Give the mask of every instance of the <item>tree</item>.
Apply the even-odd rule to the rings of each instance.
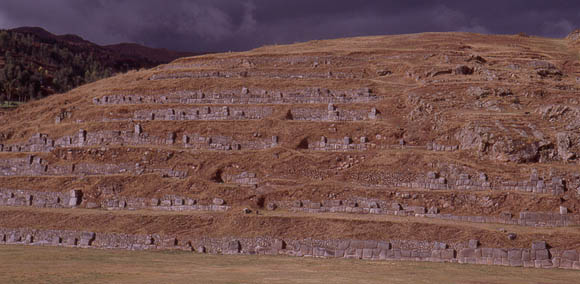
[[[10,34],[6,31],[0,31],[0,47],[6,47],[8,44],[10,40]]]
[[[29,100],[36,99],[37,95],[37,93],[35,89],[34,85],[30,84],[28,86],[28,98]]]

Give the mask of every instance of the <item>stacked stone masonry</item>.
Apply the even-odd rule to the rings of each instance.
[[[184,134],[182,137],[182,144],[185,148],[197,150],[217,150],[221,151],[242,150],[262,150],[277,147],[279,140],[277,136],[273,136],[268,139],[264,139],[256,141],[242,141],[236,140],[231,137],[223,136],[217,136],[205,137],[198,134]]]
[[[219,93],[207,93],[200,91],[184,91],[162,95],[135,95],[131,94],[121,95],[111,95],[98,98],[93,98],[93,103],[97,105],[116,105],[139,104],[310,104],[317,103],[321,104],[338,103],[366,103],[378,100],[378,97],[373,94],[369,88],[357,90],[333,90],[317,88],[299,90],[295,91],[278,91],[256,90],[251,91],[247,88],[242,88],[242,90],[234,91],[223,91]]]
[[[229,183],[233,183],[245,185],[255,185],[259,183],[259,178],[258,180],[256,173],[243,172],[237,175],[224,175],[224,182]]]
[[[459,145],[448,146],[439,144],[432,142],[427,144],[427,150],[432,151],[442,151],[451,152],[459,150]]]
[[[192,120],[239,120],[262,119],[272,115],[273,111],[272,107],[230,107],[226,106],[218,107],[213,107],[205,106],[207,107],[187,108],[166,109],[160,110],[140,110],[135,112],[133,119],[146,121],[151,120],[175,121]]]
[[[270,57],[266,56],[239,58],[202,59],[185,62],[176,62],[169,65],[164,65],[157,68],[160,70],[176,70],[180,69],[215,68],[220,70],[229,69],[236,67],[242,67],[246,68],[253,67],[264,67],[271,68],[272,66],[283,67],[305,67],[311,67],[314,69],[324,66],[343,66],[348,67],[365,65],[372,61],[379,60],[399,60],[405,58],[414,58],[414,55],[398,55],[394,56],[376,55],[353,55],[347,57],[343,56],[329,55],[321,55],[313,56],[307,55],[285,56],[274,56]]]
[[[373,149],[377,148],[377,144],[369,143],[368,138],[362,137],[359,139],[360,143],[357,143],[349,137],[345,137],[341,139],[337,139],[329,138],[322,136],[320,141],[311,142],[307,145],[309,150],[318,151],[364,151],[369,149]]]
[[[202,205],[196,200],[179,196],[169,195],[162,198],[151,198],[153,199],[141,198],[121,197],[107,198],[99,201],[99,203],[93,202],[83,202],[82,198],[83,194],[81,190],[72,190],[68,193],[54,192],[47,192],[26,190],[0,189],[0,206],[28,206],[40,208],[70,208],[85,207],[89,209],[103,208],[110,210],[131,210],[146,209],[168,211],[205,211],[224,212],[230,209],[223,200],[215,201],[211,204]]]
[[[189,79],[210,78],[265,78],[288,79],[356,79],[365,77],[362,73],[357,74],[350,72],[333,71],[321,72],[312,72],[308,73],[287,71],[289,72],[275,71],[266,72],[262,71],[254,71],[249,70],[245,71],[206,71],[186,72],[160,73],[155,74],[150,77],[150,80],[184,79],[185,78]]]
[[[370,111],[352,110],[345,110],[337,108],[334,104],[329,104],[326,110],[307,108],[295,108],[290,111],[291,116],[292,120],[315,121],[357,121],[372,120],[377,119],[378,113],[377,109],[373,107]]]
[[[156,137],[144,132],[142,127],[138,124],[136,124],[133,131],[123,131],[113,130],[90,132],[80,129],[77,135],[69,136],[65,136],[54,140],[49,138],[44,134],[36,134],[25,143],[21,144],[7,145],[0,145],[0,151],[9,152],[50,152],[58,148],[69,148],[99,146],[122,146],[126,145],[139,146],[160,145],[186,148],[200,150],[216,150],[220,151],[235,150],[257,150],[268,149],[277,146],[278,142],[278,136],[273,136],[269,139],[253,141],[243,141],[237,140],[231,137],[218,135],[210,136],[202,136],[196,133],[183,135],[181,142],[178,140],[175,133],[170,133],[165,137]]]
[[[0,206],[29,206],[43,208],[72,208],[80,204],[80,198],[82,198],[82,194],[78,191],[74,190],[69,193],[51,192],[45,192],[21,190],[0,189]]]
[[[560,177],[552,177],[550,181],[546,181],[538,177],[537,174],[532,173],[530,180],[524,181],[500,181],[493,184],[484,173],[480,173],[478,177],[474,178],[467,174],[461,174],[454,176],[444,177],[435,172],[428,172],[425,178],[421,178],[409,183],[397,183],[396,186],[400,187],[415,188],[419,188],[431,190],[492,190],[515,191],[527,192],[543,194],[545,193],[560,194],[564,193],[566,188],[564,179]]]
[[[38,157],[30,156],[25,158],[0,159],[0,176],[63,176],[72,175],[76,176],[95,175],[127,175],[158,174],[165,177],[184,178],[188,175],[186,171],[181,171],[173,169],[152,168],[146,167],[138,163],[125,163],[107,164],[85,163],[80,163],[64,165],[52,165]]]
[[[317,213],[342,213],[365,214],[380,214],[400,216],[410,216],[479,223],[491,223],[515,225],[541,227],[552,227],[575,226],[580,225],[580,214],[569,214],[566,212],[521,212],[519,216],[513,216],[509,213],[503,213],[499,216],[460,216],[449,214],[440,214],[438,208],[434,207],[427,208],[422,206],[411,206],[393,201],[374,199],[358,198],[349,200],[325,200],[320,202],[308,200],[286,201],[278,201],[272,202],[271,208],[282,208],[296,212]]]
[[[156,234],[143,235],[55,230],[41,230],[25,228],[13,229],[0,227],[0,244],[9,245],[27,245],[134,250],[175,250],[194,251],[200,253],[225,254],[254,254],[283,255],[300,257],[340,258],[373,260],[377,261],[385,260],[420,261],[462,263],[537,268],[549,268],[580,269],[579,251],[551,248],[543,241],[534,241],[529,248],[482,248],[477,240],[450,244],[440,242],[397,240],[380,241],[372,240],[315,240],[311,239],[295,240],[264,237],[260,238],[213,238],[199,237],[179,239],[175,237]]]

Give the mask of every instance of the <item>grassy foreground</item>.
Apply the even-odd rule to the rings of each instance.
[[[191,283],[575,283],[580,276],[580,272],[568,270],[546,270],[489,266],[404,262],[378,262],[354,260],[298,258],[289,257],[201,255],[182,252],[142,252],[55,248],[45,247],[0,246],[0,253],[0,283]]]

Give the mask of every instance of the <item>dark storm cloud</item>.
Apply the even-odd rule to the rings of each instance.
[[[512,1],[508,0],[468,1],[425,1],[307,0],[115,0],[3,0],[0,4],[0,27],[39,26],[58,34],[70,33],[79,35],[101,44],[124,42],[135,42],[155,47],[164,47],[177,50],[206,51],[244,50],[266,44],[278,44],[309,40],[364,35],[394,34],[436,31],[462,31],[510,34],[522,32],[540,36],[561,37],[578,27],[580,20],[580,1],[570,0],[558,1],[534,0]]]

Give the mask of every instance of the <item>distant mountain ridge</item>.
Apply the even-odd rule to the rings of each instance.
[[[103,52],[109,51],[121,58],[131,58],[137,60],[149,61],[153,66],[170,62],[178,58],[196,55],[197,53],[172,51],[164,48],[153,48],[134,43],[123,43],[101,46],[86,40],[79,36],[71,34],[57,35],[51,33],[39,27],[21,27],[10,30],[12,31],[25,34],[31,34],[36,36],[43,41],[51,41],[62,42],[83,47],[91,47],[97,49],[102,49]]]
[[[77,86],[110,76],[113,74],[134,69],[149,68],[162,64],[168,63],[178,58],[198,55],[190,52],[180,52],[157,48],[152,48],[132,43],[124,43],[102,46],[88,41],[77,35],[68,34],[62,35],[55,35],[39,27],[20,27],[9,30],[0,30],[0,106],[2,101],[25,101],[67,91]]]

